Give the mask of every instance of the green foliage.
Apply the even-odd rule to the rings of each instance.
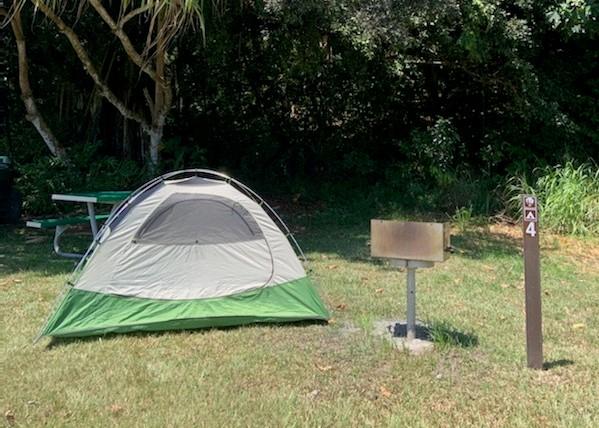
[[[538,196],[540,207],[540,216],[543,227],[547,228],[556,232],[579,235],[594,234],[599,234],[599,167],[595,164],[590,162],[577,165],[570,161],[565,164],[535,170],[531,183],[523,176],[514,176],[509,179],[506,188],[507,199],[506,204],[509,212],[516,216],[521,217],[520,194],[534,194]]]
[[[584,33],[588,31],[597,31],[597,16],[599,13],[599,3],[595,0],[564,0],[550,7],[546,14],[548,20],[555,29],[560,28],[572,34]]]
[[[457,227],[459,231],[463,233],[467,231],[472,225],[473,219],[473,210],[471,205],[468,207],[463,207],[457,208],[453,215],[451,216],[451,220],[453,224]]]
[[[374,207],[378,200],[422,211],[452,213],[459,207],[472,207],[473,215],[491,214],[499,202],[494,190],[507,172],[559,164],[565,159],[599,159],[599,53],[597,49],[596,0],[523,1],[495,1],[491,0],[395,2],[341,0],[292,2],[271,0],[245,3],[205,2],[201,9],[206,38],[201,31],[188,31],[173,40],[169,54],[176,102],[167,119],[162,149],[162,170],[190,167],[208,167],[228,172],[275,194],[292,194],[309,199],[324,194],[322,187],[343,195],[366,194]],[[33,8],[27,2],[23,14],[31,63],[30,74],[39,107],[63,144],[76,153],[86,144],[94,145],[96,165],[109,158],[106,170],[116,169],[114,162],[134,162],[126,169],[143,170],[148,140],[131,121],[124,121],[114,108],[99,97],[65,39],[43,20],[32,20]],[[85,9],[65,8],[63,15],[67,22],[74,22],[88,52],[115,93],[137,112],[147,107],[141,89],[147,85],[147,77],[128,62],[108,28]],[[9,58],[10,139],[2,140],[29,180],[73,187],[66,178],[36,178],[39,158],[47,152],[32,127],[23,120],[24,113],[18,91],[15,50],[6,53]],[[134,46],[144,46],[144,24],[131,19],[126,25]],[[117,188],[128,187],[133,178],[123,177]],[[73,165],[92,165],[74,158]],[[116,15],[120,6],[115,3],[110,10]]]
[[[169,171],[200,167],[206,165],[206,150],[196,145],[183,145],[180,137],[172,137],[163,141],[162,153],[165,159],[166,159],[161,166],[162,169]]]
[[[51,201],[52,193],[62,193],[72,191],[89,191],[134,189],[149,178],[148,172],[141,168],[134,162],[130,160],[123,160],[98,155],[96,146],[86,144],[81,151],[71,151],[71,160],[67,162],[48,157],[40,157],[29,163],[18,165],[20,174],[17,180],[17,186],[23,195],[23,210],[30,215],[36,215],[54,212],[59,209],[78,209],[72,204],[58,205]]]
[[[19,166],[20,175],[17,180],[17,186],[23,196],[23,208],[26,213],[34,213],[32,214],[51,212],[56,210],[50,198],[52,193],[60,192],[64,189],[72,189],[78,178],[66,163],[58,159],[52,158],[42,157],[30,163]]]

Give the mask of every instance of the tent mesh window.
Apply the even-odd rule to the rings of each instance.
[[[134,238],[134,243],[142,243],[172,245],[206,245],[242,242],[264,239],[263,233],[252,215],[239,203],[227,198],[213,195],[177,193],[170,196],[158,206],[139,229]]]

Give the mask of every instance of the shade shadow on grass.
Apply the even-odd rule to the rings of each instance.
[[[519,255],[521,251],[521,241],[506,234],[496,233],[488,233],[476,231],[471,231],[451,236],[451,243],[453,248],[462,256],[467,258],[480,260],[492,256],[498,256],[509,257]]]
[[[6,275],[25,272],[31,272],[50,276],[69,273],[75,268],[75,261],[57,256],[53,251],[52,247],[53,233],[49,231],[45,232],[14,226],[0,226],[0,275]],[[89,244],[87,237],[71,236],[65,240],[69,249],[74,245],[79,250]]]
[[[442,346],[450,346],[468,348],[478,346],[479,342],[478,338],[474,333],[461,331],[452,326],[446,322],[437,322],[433,321],[428,324],[426,328],[429,339],[437,345]]]
[[[348,261],[376,261],[370,257],[370,233],[367,226],[336,231],[334,229],[325,235],[309,233],[296,236],[305,251],[310,252],[333,254]],[[451,236],[451,244],[457,254],[466,258],[480,260],[492,257],[511,257],[520,255],[521,249],[521,242],[508,235],[503,234],[478,232],[467,232]]]
[[[333,254],[343,259],[350,261],[362,261],[370,259],[369,234],[368,228],[364,227],[354,227],[346,229],[336,228],[329,231],[325,234],[312,232],[295,234],[302,248],[306,253]]]
[[[93,342],[101,340],[114,340],[118,338],[129,337],[143,338],[148,337],[159,337],[167,335],[180,335],[192,333],[204,335],[216,330],[219,331],[233,331],[245,328],[259,328],[265,326],[287,328],[302,328],[316,325],[325,326],[329,323],[324,320],[302,320],[291,322],[260,322],[236,325],[228,326],[191,329],[151,331],[143,331],[119,333],[109,333],[101,335],[95,335],[80,337],[52,337],[45,348],[48,350],[59,347],[71,345],[71,344]]]
[[[362,222],[347,226],[330,226],[327,230],[326,234],[320,233],[319,229],[315,228],[309,231],[296,233],[296,237],[306,253],[322,253],[334,255],[349,261],[374,261],[370,256],[370,232],[369,228],[370,220],[365,218]],[[480,260],[492,257],[511,257],[521,255],[521,240],[504,233],[491,233],[480,230],[473,230],[451,235],[451,243],[457,255],[466,258]]]
[[[546,370],[550,370],[554,368],[567,366],[574,365],[574,361],[569,359],[560,359],[558,360],[548,361],[543,363],[543,369]]]

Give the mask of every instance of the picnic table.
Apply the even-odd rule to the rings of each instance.
[[[95,240],[98,230],[94,204],[109,204],[114,206],[127,198],[131,193],[131,191],[99,191],[97,192],[80,192],[60,194],[53,194],[51,199],[57,201],[78,202],[85,203],[87,207],[92,234]]]
[[[53,194],[51,198],[55,201],[59,201],[85,203],[87,207],[88,216],[72,216],[60,218],[31,220],[27,222],[27,226],[40,229],[55,229],[54,244],[54,251],[61,256],[71,258],[82,258],[82,254],[71,253],[65,252],[60,249],[60,238],[70,225],[84,224],[89,222],[94,240],[98,233],[98,221],[106,220],[109,216],[108,214],[96,214],[95,204],[102,204],[115,206],[127,198],[131,193],[131,191],[99,191],[97,192],[81,192],[58,194]]]

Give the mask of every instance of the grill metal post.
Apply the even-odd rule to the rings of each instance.
[[[408,267],[407,270],[407,320],[406,325],[407,337],[406,335],[408,341],[412,340],[416,338],[416,278],[415,280],[416,272],[416,268]]]

